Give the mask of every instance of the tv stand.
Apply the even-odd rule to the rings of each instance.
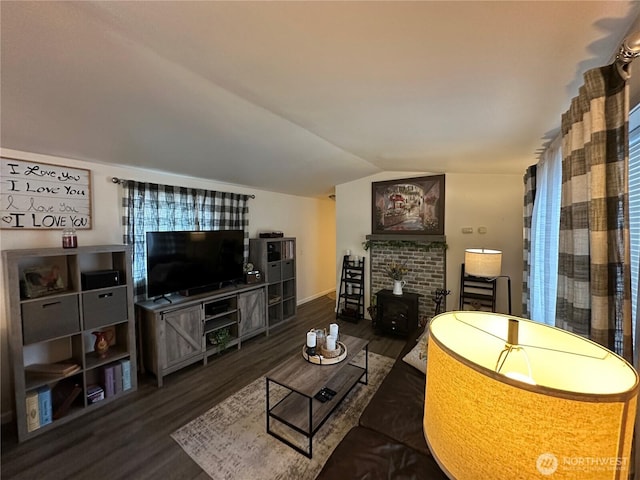
[[[263,332],[268,335],[267,314],[267,286],[263,282],[258,284],[230,286],[200,294],[190,291],[190,296],[174,295],[170,305],[149,300],[135,304],[141,332],[143,365],[140,366],[156,375],[158,387],[162,386],[164,376],[200,361],[206,364],[210,356],[218,354],[230,347],[241,348],[242,342]]]

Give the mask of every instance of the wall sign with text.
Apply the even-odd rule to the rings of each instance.
[[[62,229],[72,227],[76,229],[91,229],[91,187],[89,170],[50,164],[12,159],[2,157],[0,167],[0,229]]]

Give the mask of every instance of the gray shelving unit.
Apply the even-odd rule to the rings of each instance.
[[[278,237],[274,238],[264,238],[250,239],[250,261],[262,274],[267,287],[268,320],[270,328],[280,325],[295,317],[297,310],[296,263],[296,239],[292,237]]]
[[[9,341],[14,380],[15,410],[18,438],[22,442],[112,402],[137,389],[137,370],[133,295],[129,246],[123,245],[79,247],[71,249],[51,248],[3,251],[6,308],[9,327]],[[72,384],[81,390],[62,415],[50,423],[36,428],[29,424],[27,402],[39,389],[49,387],[52,393],[54,411],[56,406],[55,393],[61,382]],[[130,387],[95,403],[87,399],[88,387],[101,384],[105,367],[120,362],[129,362]],[[119,271],[117,284],[104,288],[82,289],[82,272]],[[69,374],[45,375],[35,373],[29,368],[35,364],[53,365],[57,363],[70,363],[78,365],[80,369]],[[94,350],[93,331],[110,330],[111,344],[105,355],[98,355]],[[37,281],[54,275],[57,280],[47,283]]]

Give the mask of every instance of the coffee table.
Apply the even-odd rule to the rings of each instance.
[[[339,363],[328,365],[318,365],[305,360],[302,355],[302,343],[298,352],[266,374],[266,428],[268,433],[307,457],[312,459],[312,443],[314,435],[357,383],[368,384],[368,340],[341,334],[339,339],[347,347],[347,357]],[[271,425],[273,419],[308,438],[308,447],[306,450],[271,429]],[[272,406],[270,395],[272,384],[280,385],[289,391],[284,398]],[[325,386],[337,392],[332,399],[323,403],[313,397]],[[363,365],[354,364],[354,357],[364,349]]]

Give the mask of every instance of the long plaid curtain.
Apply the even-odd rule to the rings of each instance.
[[[618,353],[628,360],[632,360],[632,342],[630,288],[630,248],[628,222],[628,86],[614,65],[589,70],[585,75],[585,83],[562,118],[562,147],[563,151],[557,316],[557,325],[588,337]]]
[[[536,179],[537,165],[531,165],[526,171],[524,177],[525,190],[523,211],[524,215],[523,248],[523,280],[522,303],[522,314],[524,318],[531,318],[531,313],[530,303],[531,299],[530,285],[531,259],[531,230],[534,204],[536,193]]]
[[[245,263],[248,257],[248,196],[238,194],[130,181],[125,181],[122,201],[123,213],[124,244],[132,245],[132,254],[134,293],[136,301],[146,298],[146,231],[212,230],[244,230],[244,251]]]

